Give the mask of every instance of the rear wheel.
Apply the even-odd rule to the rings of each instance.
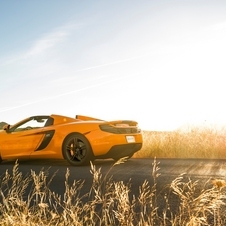
[[[63,144],[63,155],[66,160],[72,165],[77,166],[86,165],[90,163],[91,160],[92,162],[94,158],[91,147],[88,141],[83,135],[79,134],[71,134],[70,136],[66,138]]]

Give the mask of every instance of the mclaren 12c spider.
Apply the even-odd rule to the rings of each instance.
[[[2,131],[0,129],[0,161],[12,159],[66,159],[71,165],[78,166],[90,164],[90,161],[94,161],[96,159],[104,159],[111,158],[115,160],[125,157],[131,158],[134,153],[140,150],[143,142],[142,133],[136,121],[128,120],[105,121],[86,116],[78,115],[74,118],[54,114],[49,116],[46,115],[34,116],[27,118],[13,125],[5,125]]]

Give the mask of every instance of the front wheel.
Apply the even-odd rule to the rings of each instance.
[[[62,149],[64,158],[72,165],[77,166],[86,165],[90,163],[94,159],[91,147],[88,141],[83,135],[79,134],[71,134],[70,136],[66,138],[63,144],[63,148]]]

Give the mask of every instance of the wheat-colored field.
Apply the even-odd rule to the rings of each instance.
[[[30,175],[23,176],[19,169],[19,164],[16,162],[11,175],[7,170],[0,178],[0,226],[50,226],[54,225],[65,226],[113,226],[117,225],[122,226],[202,226],[206,225],[217,226],[226,225],[226,181],[221,179],[209,180],[201,184],[197,181],[193,181],[187,178],[182,175],[176,178],[168,186],[168,193],[165,193],[164,200],[159,201],[158,197],[160,192],[157,189],[157,178],[161,176],[158,172],[161,158],[225,158],[225,130],[217,130],[197,128],[185,131],[161,132],[143,132],[144,138],[144,147],[133,157],[142,158],[153,158],[152,171],[153,185],[145,180],[139,187],[139,195],[131,194],[130,188],[131,184],[126,184],[122,181],[115,182],[108,175],[109,171],[104,177],[101,172],[101,168],[97,169],[91,162],[90,171],[93,177],[93,182],[89,192],[84,196],[79,195],[84,185],[84,181],[74,181],[74,183],[69,183],[70,172],[68,169],[65,175],[65,191],[63,197],[49,190],[49,185],[52,179],[55,175],[49,175],[48,171],[44,171],[36,172],[31,170]],[[113,165],[125,163],[126,159],[121,159]],[[169,201],[176,200],[177,206]]]
[[[133,156],[136,158],[156,157],[159,158],[212,158],[216,159],[220,158],[222,159],[226,158],[226,128],[221,128],[219,129],[207,127],[194,127],[190,128],[172,131],[169,132],[143,131],[143,135],[144,141],[142,149]]]

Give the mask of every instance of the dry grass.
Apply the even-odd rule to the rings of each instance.
[[[155,157],[160,158],[211,158],[215,159],[222,158],[226,158],[226,128],[217,129],[206,127],[195,127],[184,130],[180,130],[168,132],[158,132],[144,131],[143,134],[144,140],[144,144],[142,148],[139,152],[134,155],[134,157],[139,158]]]
[[[110,170],[103,176],[101,172],[101,168],[97,169],[91,164],[91,173],[93,177],[93,182],[88,194],[82,195],[83,181],[74,181],[71,185],[69,182],[70,173],[68,169],[65,176],[65,191],[63,197],[49,190],[49,185],[55,175],[50,176],[47,171],[40,171],[38,174],[33,171],[28,175],[24,176],[20,173],[18,162],[15,165],[11,176],[7,170],[2,177],[0,183],[0,225],[9,226],[9,225],[18,226],[57,225],[61,226],[72,225],[101,225],[105,226],[109,225],[131,226],[135,225],[142,226],[150,226],[154,225],[163,226],[181,226],[212,225],[217,226],[226,224],[224,207],[226,202],[225,191],[226,182],[222,180],[207,181],[205,185],[201,184],[197,181],[194,182],[182,175],[178,177],[169,185],[169,189],[161,203],[157,198],[159,194],[157,190],[157,180],[160,176],[159,171],[159,163],[154,159],[152,168],[152,185],[146,180],[140,186],[138,195],[131,194],[130,185],[120,181],[115,183],[109,175]],[[173,205],[169,200],[173,198],[178,200],[178,206]],[[127,159],[122,159],[114,164],[120,164]]]
[[[116,182],[109,176],[110,169],[106,175],[102,175],[101,168],[96,169],[95,165],[91,164],[91,173],[93,178],[93,182],[88,193],[81,196],[84,183],[84,181],[76,181],[69,183],[70,172],[68,169],[65,176],[65,191],[62,196],[50,190],[49,185],[56,174],[49,175],[48,170],[37,173],[31,170],[31,174],[23,176],[19,169],[18,163],[16,163],[11,175],[7,170],[0,180],[0,226],[49,226],[53,225],[66,226],[68,225],[85,226],[95,225],[100,226],[116,225],[123,226],[150,226],[154,225],[163,226],[196,226],[211,225],[215,226],[226,225],[225,215],[226,211],[225,207],[226,201],[226,181],[221,179],[209,180],[204,184],[181,175],[174,179],[171,184],[164,186],[169,188],[162,199],[157,199],[160,195],[157,189],[157,181],[160,176],[159,171],[159,163],[156,161],[155,156],[159,158],[226,158],[226,134],[225,130],[216,130],[208,128],[193,128],[188,130],[181,130],[170,132],[144,132],[144,145],[141,151],[136,153],[134,157],[150,158],[154,158],[152,169],[152,185],[146,180],[141,184],[137,195],[131,194],[130,188],[131,184],[126,184],[122,181]],[[114,164],[123,164],[126,159],[121,159]]]

